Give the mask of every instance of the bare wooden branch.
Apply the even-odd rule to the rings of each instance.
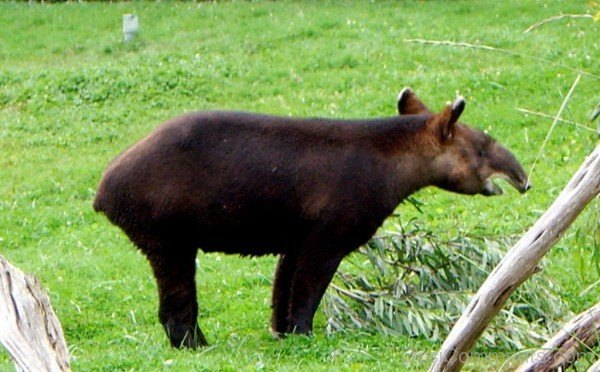
[[[600,116],[600,102],[595,108],[591,114],[590,115],[589,120],[592,122],[597,118]],[[600,129],[598,130],[599,132],[600,130]]]
[[[560,20],[566,18],[588,18],[592,19],[594,17],[590,14],[561,14],[563,15],[559,15],[548,18],[538,22],[527,28],[523,33],[524,34],[529,32],[536,28],[537,28],[548,23]]]
[[[592,128],[580,123],[562,118],[547,114],[541,112],[533,111],[528,109],[517,107],[513,107],[518,111],[526,114],[530,114],[550,119],[555,119],[559,121],[560,122],[573,125],[592,132],[597,132],[599,131],[593,128]]]
[[[577,361],[582,350],[588,350],[595,347],[600,339],[600,302],[594,306],[578,315],[572,319],[558,332],[538,350],[531,355],[517,370],[519,372],[526,372],[556,370],[564,370]]]
[[[491,273],[471,301],[443,344],[429,371],[458,371],[466,361],[469,351],[493,317],[500,311],[510,294],[535,272],[538,262],[560,238],[583,209],[600,191],[600,144],[584,162],[558,197],[548,209],[519,241],[511,249]]]
[[[561,67],[596,79],[600,79],[600,76],[581,69],[575,68],[555,61],[531,55],[516,52],[506,49],[498,48],[481,44],[474,44],[463,42],[457,42],[446,40],[409,39],[405,39],[402,41],[409,43],[414,43],[426,45],[459,47],[480,50],[484,50],[533,60],[549,65]]]
[[[529,175],[530,180],[532,175],[535,167],[539,159],[542,155],[546,145],[550,138],[552,133],[568,102],[571,96],[579,82],[582,75],[579,73],[564,99],[560,107],[558,112],[554,118],[551,126],[535,158],[530,170]]]
[[[68,353],[61,325],[52,308],[48,297],[35,277],[27,275],[0,256],[0,341],[5,347],[12,358],[18,371],[69,371],[70,369]]]

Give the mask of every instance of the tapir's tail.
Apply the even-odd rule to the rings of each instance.
[[[107,199],[107,195],[104,178],[103,178],[99,186],[95,197],[93,203],[93,208],[95,212],[100,212],[106,214],[107,210],[108,203]]]
[[[93,207],[94,211],[103,213],[110,219],[117,211],[119,204],[119,190],[123,188],[116,184],[111,171],[109,169],[103,176],[99,184],[96,195],[93,202]]]
[[[102,206],[102,202],[99,194],[97,194],[94,200],[93,204],[93,208],[95,212],[102,212],[103,210]]]

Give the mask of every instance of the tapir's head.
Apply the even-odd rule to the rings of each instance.
[[[398,110],[400,115],[426,114],[427,120],[427,155],[431,157],[433,167],[434,185],[450,191],[466,194],[500,195],[504,191],[493,182],[493,178],[503,178],[523,194],[530,188],[527,175],[512,153],[488,135],[479,130],[474,129],[457,122],[465,107],[465,98],[459,97],[439,114],[433,114],[418,98],[411,89],[406,88],[400,92],[398,99]]]

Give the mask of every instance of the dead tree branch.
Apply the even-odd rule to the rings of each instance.
[[[578,358],[582,349],[591,349],[598,343],[600,336],[600,302],[594,306],[573,318],[566,324],[547,342],[538,350],[531,355],[516,371],[521,372],[546,371],[549,370],[564,370],[574,363]]]

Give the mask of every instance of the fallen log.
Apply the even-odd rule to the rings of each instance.
[[[18,371],[70,371],[69,357],[61,325],[52,308],[48,297],[35,277],[27,275],[0,256],[0,340],[12,358]]]
[[[566,324],[548,341],[538,350],[531,355],[517,370],[519,372],[526,372],[556,370],[564,370],[576,362],[580,355],[581,351],[593,349],[598,343],[600,339],[600,302],[591,308],[581,313],[572,319]]]
[[[501,309],[510,295],[527,279],[535,272],[539,261],[560,238],[587,204],[600,192],[600,144],[584,162],[551,206],[511,249],[491,273],[471,301],[445,340],[429,371],[458,371],[468,358],[468,353],[490,321]]]

